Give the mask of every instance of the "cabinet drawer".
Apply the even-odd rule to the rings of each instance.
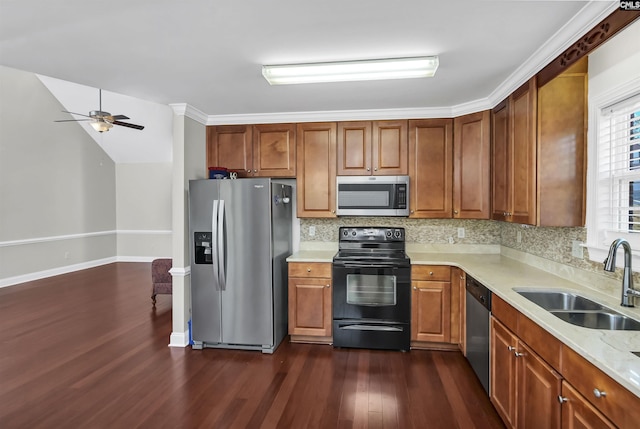
[[[637,427],[637,423],[640,422],[640,401],[637,397],[568,347],[562,346],[562,375],[582,395],[617,426],[623,428]],[[604,392],[606,396],[596,397],[594,389]]]
[[[447,266],[414,265],[412,268],[412,280],[435,281],[443,281],[450,282],[451,274],[451,267]]]
[[[560,371],[561,342],[538,325],[520,313],[518,321],[518,335],[520,339],[533,349],[556,371]]]
[[[289,277],[295,277],[332,278],[332,263],[302,262],[293,262],[288,264],[288,269]]]
[[[518,318],[519,312],[513,307],[497,296],[498,295],[493,294],[491,304],[491,311],[494,317],[495,317],[503,324],[507,327],[513,332],[518,332]]]

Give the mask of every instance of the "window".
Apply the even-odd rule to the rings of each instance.
[[[616,238],[622,237],[627,239],[635,251],[640,251],[640,92],[614,104],[597,110],[597,137],[595,194],[595,225],[590,225],[591,245],[604,249]]]

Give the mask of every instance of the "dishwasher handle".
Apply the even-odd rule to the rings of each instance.
[[[491,311],[491,291],[485,286],[467,274],[466,289],[468,293],[472,296],[482,305],[488,310]]]

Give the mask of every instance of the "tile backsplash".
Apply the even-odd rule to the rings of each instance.
[[[618,269],[615,274],[604,273],[601,263],[593,262],[588,259],[588,249],[583,248],[584,258],[572,257],[572,242],[576,240],[582,243],[586,242],[586,229],[581,227],[538,227],[487,220],[419,219],[384,217],[342,217],[334,219],[300,219],[300,239],[305,242],[338,242],[338,227],[343,226],[374,226],[405,227],[408,243],[429,244],[451,244],[451,239],[454,244],[479,244],[500,245],[565,265],[614,278],[621,278],[622,270]],[[458,238],[458,228],[464,228],[464,238]],[[634,273],[634,280],[640,285],[640,273]],[[315,235],[311,236],[308,229],[315,226]]]

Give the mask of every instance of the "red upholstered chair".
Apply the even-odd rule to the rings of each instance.
[[[172,266],[172,259],[168,258],[154,259],[151,266],[152,272],[152,294],[151,298],[155,307],[157,293],[158,294],[172,294],[172,277],[169,271]]]

